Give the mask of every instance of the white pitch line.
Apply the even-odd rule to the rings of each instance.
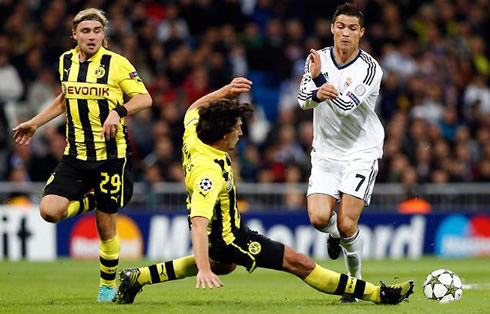
[[[483,290],[490,289],[490,283],[476,283],[472,284],[463,284],[463,290]]]

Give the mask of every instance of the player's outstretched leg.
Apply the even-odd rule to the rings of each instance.
[[[140,270],[137,267],[132,269],[125,269],[119,273],[120,277],[120,285],[117,293],[112,300],[113,302],[121,304],[132,304],[137,294],[142,291],[143,284],[141,284],[138,280],[141,274]]]
[[[145,267],[130,269],[126,269],[120,272],[120,285],[117,293],[112,300],[113,302],[121,304],[132,304],[137,294],[141,291],[143,286],[149,284],[154,284],[162,282],[175,280],[197,275],[198,271],[194,256],[188,256],[182,258]]]
[[[386,286],[385,284],[381,282],[380,293],[380,304],[397,304],[403,301],[408,300],[409,296],[413,293],[414,285],[413,281],[411,280],[403,283]]]
[[[413,281],[408,281],[400,284],[385,286],[387,285],[376,286],[372,283],[342,274],[337,273],[324,268],[316,264],[313,270],[304,280],[307,284],[320,291],[330,294],[343,295],[348,294],[356,298],[373,302],[379,304],[397,304],[408,299],[413,292]]]
[[[312,287],[322,292],[329,294],[340,295],[349,294],[356,298],[374,302],[378,304],[397,304],[408,298],[413,292],[413,282],[411,281],[391,286],[382,285],[378,286],[366,281],[332,271],[322,267],[314,262],[310,258],[303,254],[296,252],[291,248],[286,246],[284,250],[283,264],[282,269],[303,279],[303,281]]]

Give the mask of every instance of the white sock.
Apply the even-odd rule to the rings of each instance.
[[[356,234],[349,238],[342,238],[340,242],[343,249],[345,264],[348,271],[349,275],[354,277],[358,279],[362,279],[361,270],[362,241],[360,235],[359,230],[357,230]]]
[[[340,238],[340,235],[337,226],[337,215],[335,211],[333,211],[331,217],[327,226],[319,230],[320,231],[326,233],[328,233],[331,237],[336,238]]]

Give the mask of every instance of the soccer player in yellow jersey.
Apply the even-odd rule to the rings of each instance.
[[[413,291],[413,281],[391,286],[376,286],[368,282],[331,271],[316,264],[308,257],[295,251],[291,248],[248,229],[244,224],[237,209],[236,191],[230,157],[228,153],[234,149],[242,133],[241,127],[243,115],[253,110],[252,106],[229,98],[250,91],[252,82],[244,78],[235,78],[230,84],[201,98],[191,105],[184,118],[185,130],[183,141],[183,165],[188,196],[187,206],[192,236],[194,255],[145,267],[125,270],[120,273],[121,284],[113,302],[125,304],[133,303],[135,297],[144,285],[180,279],[191,276],[197,276],[196,288],[210,288],[223,286],[218,274],[229,274],[239,265],[244,266],[250,272],[259,267],[285,271],[295,275],[314,288],[325,293],[340,295],[350,293],[358,298],[382,304],[397,304],[407,298]]]
[[[100,284],[98,301],[111,301],[116,292],[115,277],[119,258],[120,242],[116,227],[117,211],[128,203],[132,195],[133,185],[131,169],[131,150],[124,119],[126,115],[135,113],[151,106],[152,100],[135,69],[127,59],[106,49],[105,30],[108,22],[102,11],[93,8],[80,11],[73,20],[72,38],[77,41],[77,46],[60,57],[59,73],[62,84],[62,92],[49,107],[30,120],[13,128],[15,141],[21,144],[28,144],[37,129],[62,113],[66,113],[67,124],[66,128],[67,144],[63,157],[46,184],[40,206],[41,216],[47,221],[53,223],[96,209],[97,228],[100,238]],[[130,100],[124,104],[123,94],[129,96]]]

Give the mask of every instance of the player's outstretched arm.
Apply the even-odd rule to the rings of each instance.
[[[64,94],[62,93],[56,97],[56,98],[49,106],[33,118],[30,120],[25,122],[18,125],[12,129],[14,132],[13,136],[16,143],[23,144],[29,144],[31,140],[33,135],[38,128],[55,118],[66,111],[66,107]]]
[[[206,95],[202,97],[193,103],[188,109],[189,110],[195,109],[207,104],[208,104],[221,98],[236,97],[243,93],[249,92],[253,83],[249,80],[243,77],[239,77],[233,79],[230,83],[217,90]]]
[[[209,220],[204,217],[196,216],[192,218],[192,238],[194,254],[198,269],[198,273],[196,279],[196,288],[200,288],[204,289],[208,288],[219,287],[218,288],[223,286],[218,276],[212,272],[208,252],[209,248],[208,243],[207,227]]]

